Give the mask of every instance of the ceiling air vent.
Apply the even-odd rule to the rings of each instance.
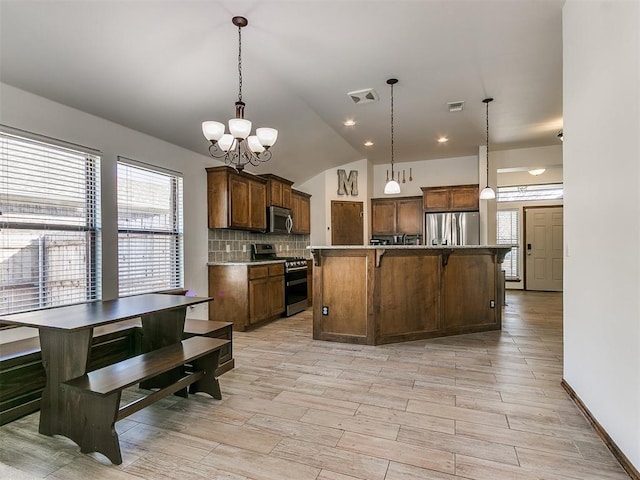
[[[374,102],[379,100],[379,97],[377,93],[374,89],[365,89],[361,90],[353,91],[347,94],[352,100],[355,104],[360,105],[362,104]]]
[[[464,105],[464,101],[459,101],[455,102],[449,102],[448,104],[449,112],[458,112],[463,110]]]

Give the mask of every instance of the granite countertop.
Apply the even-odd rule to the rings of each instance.
[[[440,245],[436,246],[422,245],[342,245],[314,246],[306,247],[311,250],[324,250],[369,249],[384,249],[388,250],[397,249],[426,250],[463,249],[476,249],[499,248],[501,249],[506,248],[510,249],[513,246],[506,244],[500,245]]]
[[[208,266],[227,265],[266,265],[273,264],[284,263],[285,259],[281,258],[282,259],[266,260],[254,261],[250,260],[232,261],[212,261],[207,263]]]

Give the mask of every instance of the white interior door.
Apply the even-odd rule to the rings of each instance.
[[[562,291],[563,285],[563,207],[545,207],[543,208],[525,208],[526,226],[525,241],[526,267],[525,288],[529,290],[552,291]]]

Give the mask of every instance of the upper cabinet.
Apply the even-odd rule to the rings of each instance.
[[[422,187],[424,204],[424,212],[470,211],[479,211],[479,186],[475,184],[473,185],[464,185],[437,187]]]
[[[291,187],[293,182],[272,174],[264,174],[259,176],[267,181],[267,206],[276,206],[289,209],[293,209],[292,202],[292,191]]]
[[[265,231],[267,227],[266,209],[267,203],[267,180],[244,172],[237,172],[231,167],[224,166],[220,167],[207,168],[208,202],[208,228],[231,228],[258,231]]]
[[[419,197],[377,198],[371,199],[371,209],[372,227],[371,234],[376,235],[389,235],[402,233],[411,234],[422,234],[423,198]]]
[[[291,198],[293,222],[292,234],[310,234],[310,195],[305,193],[294,190],[291,190]]]

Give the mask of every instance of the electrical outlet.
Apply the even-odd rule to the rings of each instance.
[[[243,244],[242,247],[242,252],[245,253],[246,253],[247,249],[247,248],[246,244]]]
[[[495,300],[490,300],[490,308],[493,308],[491,309],[495,308]]]
[[[230,253],[231,249],[231,248],[230,244],[226,244],[226,245],[225,249],[227,253]]]
[[[327,306],[323,306],[322,309],[322,315],[325,316],[329,314],[329,307]]]

